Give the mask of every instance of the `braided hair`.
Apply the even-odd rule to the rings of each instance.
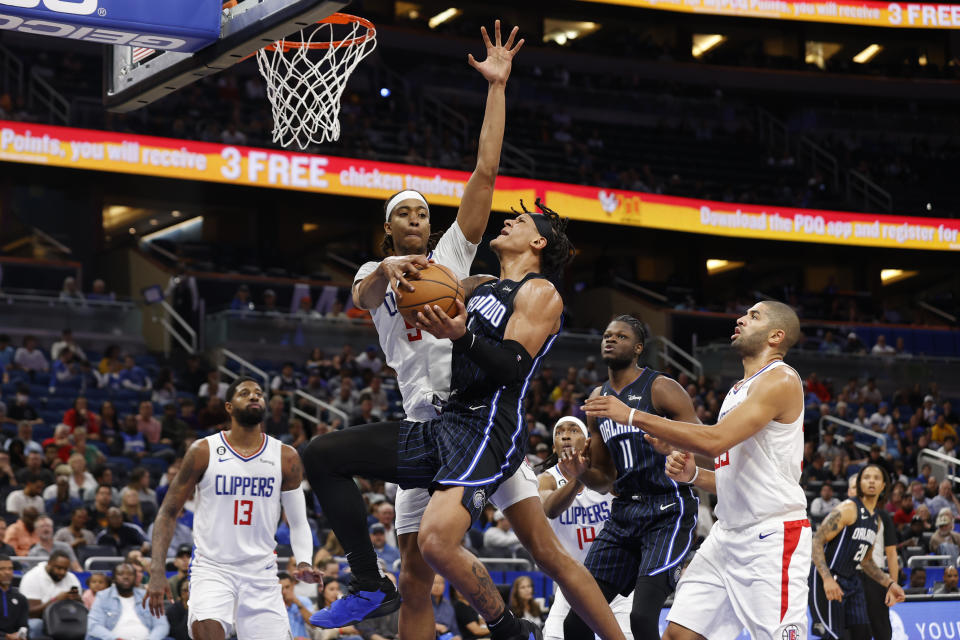
[[[545,275],[550,276],[558,275],[564,268],[570,264],[575,256],[576,251],[565,232],[569,219],[561,217],[558,213],[544,205],[541,198],[535,199],[535,205],[539,212],[528,210],[522,200],[520,200],[521,212],[512,207],[512,211],[518,215],[525,213],[532,215],[543,215],[550,224],[553,235],[553,239],[549,238],[546,246],[540,253],[541,272]]]
[[[612,322],[620,322],[630,326],[640,344],[644,345],[647,338],[647,333],[644,324],[639,319],[632,315],[626,314],[613,317]]]

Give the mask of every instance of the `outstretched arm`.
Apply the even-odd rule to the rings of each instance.
[[[501,44],[500,21],[495,21],[495,43],[491,43],[485,27],[481,27],[481,32],[487,52],[487,58],[482,62],[477,62],[470,53],[468,63],[482,74],[489,84],[485,112],[478,145],[478,154],[476,167],[465,188],[457,217],[457,223],[467,240],[475,244],[479,243],[488,222],[496,177],[498,172],[505,125],[505,88],[512,66],[512,59],[525,42],[522,38],[513,46],[518,29],[514,27],[505,44]]]
[[[635,410],[631,423],[630,418],[631,409],[613,396],[603,396],[591,399],[585,403],[584,408],[588,416],[609,417],[622,424],[631,424],[657,437],[684,449],[712,457],[716,457],[760,431],[771,421],[792,422],[802,413],[802,389],[799,379],[791,370],[781,367],[764,374],[753,384],[746,399],[713,426],[693,425],[664,418]]]
[[[177,518],[184,505],[193,493],[208,466],[209,458],[209,448],[206,440],[197,440],[188,450],[182,461],[180,468],[169,488],[157,515],[153,528],[150,578],[143,604],[148,607],[155,617],[162,617],[165,613],[165,600],[172,599],[169,584],[166,579],[165,564],[167,552],[175,530]]]

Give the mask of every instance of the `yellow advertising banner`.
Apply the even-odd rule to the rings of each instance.
[[[435,205],[458,206],[469,176],[467,172],[367,160],[90,130],[0,121],[0,161],[301,191],[384,200],[401,189],[416,189]],[[508,212],[522,200],[530,204],[537,198],[561,214],[575,220],[721,236],[857,246],[960,251],[960,220],[826,211],[771,206],[735,204],[504,176],[498,178],[493,200],[493,210]]]
[[[790,20],[898,28],[960,29],[960,4],[882,2],[841,0],[837,1],[813,0],[804,1],[792,0],[580,0],[586,2],[622,5],[643,8],[679,12],[742,17]]]

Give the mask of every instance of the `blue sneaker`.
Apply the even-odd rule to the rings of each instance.
[[[348,594],[337,600],[328,607],[318,611],[310,616],[310,624],[316,627],[326,629],[338,628],[353,625],[363,620],[387,615],[395,611],[400,607],[401,601],[400,594],[389,580],[384,579],[379,589],[368,591],[359,589],[351,586]]]

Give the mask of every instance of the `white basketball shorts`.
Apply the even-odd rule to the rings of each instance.
[[[513,475],[502,483],[494,494],[488,500],[502,511],[525,499],[533,497],[540,499],[535,471],[524,461]],[[429,491],[423,488],[406,489],[398,488],[395,505],[396,517],[396,530],[398,535],[413,533],[419,530],[422,517],[430,498]]]
[[[571,608],[568,602],[563,595],[562,591],[557,589],[554,601],[549,611],[543,630],[543,640],[564,640],[563,628],[564,621]],[[630,615],[632,608],[633,594],[632,592],[627,596],[618,595],[609,603],[626,640],[633,640],[630,619]]]
[[[188,634],[193,638],[192,628],[194,621],[215,620],[221,624],[228,638],[235,633],[240,640],[286,640],[292,637],[275,562],[273,568],[254,575],[233,572],[210,566],[209,563],[193,563],[190,568],[190,594],[188,604]]]
[[[736,638],[745,627],[753,640],[807,640],[808,575],[811,562],[812,533],[804,513],[794,517],[771,519],[754,526],[736,530],[726,529],[719,522],[713,526],[709,535],[679,580],[673,605],[666,619],[712,640]]]

